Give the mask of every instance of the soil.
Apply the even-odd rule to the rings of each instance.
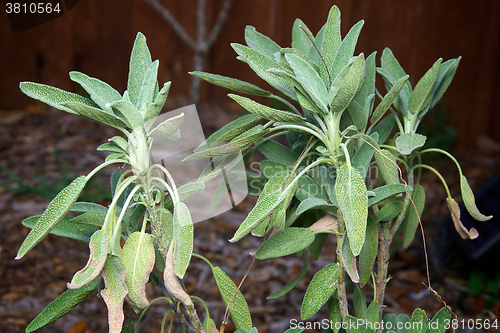
[[[50,235],[20,260],[14,260],[17,250],[29,231],[20,223],[26,217],[40,214],[60,188],[79,175],[86,174],[101,162],[107,154],[96,151],[96,147],[118,132],[91,121],[34,103],[25,110],[0,111],[0,254],[0,332],[21,332],[42,309],[65,290],[74,273],[84,267],[88,258],[88,244]],[[485,272],[491,276],[499,273],[498,265],[491,271],[468,259],[454,240],[452,227],[445,222],[449,214],[445,203],[446,194],[439,180],[433,174],[425,173],[421,181],[427,191],[427,204],[423,219],[430,261],[429,266],[433,287],[441,297],[430,292],[422,283],[427,281],[420,233],[408,250],[397,246],[393,252],[389,267],[392,278],[387,286],[386,301],[386,313],[411,313],[414,308],[421,306],[431,317],[447,302],[461,319],[465,319],[465,328],[460,327],[457,332],[490,332],[467,329],[467,320],[483,318],[492,321],[500,316],[499,295],[480,288],[473,296],[469,291],[476,286],[471,278],[474,272]],[[290,318],[298,318],[303,295],[315,271],[330,263],[334,255],[335,239],[329,235],[322,256],[317,260],[311,260],[306,277],[287,295],[276,300],[266,300],[267,296],[281,287],[296,276],[302,267],[302,259],[295,255],[276,259],[255,262],[241,289],[248,303],[254,324],[260,332],[283,332],[290,327]],[[223,269],[238,285],[253,260],[249,253],[255,251],[261,240],[250,236],[234,244],[228,242],[255,202],[255,198],[249,196],[233,210],[195,225],[195,251]],[[107,310],[103,301],[93,293],[88,299],[57,321],[38,332],[92,333],[107,332]],[[481,137],[476,147],[468,150],[455,149],[455,155],[461,163],[473,189],[477,189],[500,169],[500,143]],[[194,257],[184,280],[188,292],[203,299],[219,328],[225,310],[208,264]],[[198,109],[206,136],[242,113],[231,105],[203,105]],[[140,325],[140,332],[159,332],[163,315],[170,309],[165,301],[157,301],[147,311]],[[85,193],[86,198],[107,205],[111,168],[104,169],[90,185],[91,190]],[[459,199],[460,187],[456,166],[447,159],[433,158],[433,162],[447,180],[452,194]],[[161,296],[160,290],[149,283],[147,291],[149,300]],[[308,321],[319,321],[327,315],[323,310]],[[366,299],[370,302],[373,294],[369,287],[365,285]],[[205,317],[202,305],[196,302],[200,317]],[[125,312],[127,322],[132,312],[126,303]],[[229,322],[225,332],[234,332],[234,326]],[[138,315],[132,314],[132,323],[137,323]],[[176,331],[180,331],[180,325],[175,321]],[[176,105],[167,105],[171,110]]]

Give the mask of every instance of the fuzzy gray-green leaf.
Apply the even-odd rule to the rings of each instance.
[[[154,96],[158,93],[157,88],[158,85],[157,80],[159,61],[155,59],[148,68],[144,76],[140,89],[136,105],[137,109],[141,111],[143,118],[145,116],[147,109],[154,101]]]
[[[411,192],[412,188],[403,184],[390,184],[388,185],[380,186],[373,190],[375,196],[370,197],[368,200],[368,206],[371,206],[380,202],[394,195],[402,193],[406,191]]]
[[[98,79],[89,77],[85,74],[78,72],[74,71],[69,73],[71,80],[80,84],[85,91],[89,94],[91,98],[102,109],[111,112],[110,103],[114,101],[122,100],[122,97],[118,91],[117,91],[108,84]]]
[[[309,50],[313,48],[313,46],[309,37],[313,37],[312,33],[307,26],[302,20],[297,18],[294,22],[292,30],[292,42],[291,46],[296,49],[307,55],[309,52]]]
[[[360,283],[366,284],[368,280],[371,276],[372,269],[378,252],[378,231],[377,224],[372,218],[368,218],[367,225],[365,240],[361,251],[359,257],[359,269]]]
[[[367,141],[365,142],[363,141],[352,158],[351,163],[354,168],[358,170],[360,174],[363,179],[367,176],[370,166],[371,161],[376,147],[378,150],[378,146],[377,142],[379,137],[377,132],[373,132],[369,138],[363,139]]]
[[[65,216],[50,232],[51,234],[84,242],[89,242],[91,235],[99,229],[94,226],[85,224],[75,223],[70,222],[71,217]],[[34,227],[39,220],[41,216],[39,215],[37,216],[32,216],[25,219],[22,222],[23,225],[31,229]]]
[[[127,86],[127,90],[130,100],[133,105],[137,105],[138,98],[142,83],[147,71],[150,66],[152,62],[151,55],[147,46],[145,36],[139,32],[136,37],[130,58],[129,73],[128,81]]]
[[[433,108],[441,98],[449,86],[455,74],[459,64],[462,57],[461,56],[455,59],[451,59],[441,64],[440,71],[439,69],[438,79],[436,83],[432,100],[429,108]]]
[[[336,6],[332,6],[329,12],[325,28],[325,33],[328,38],[323,38],[321,46],[321,53],[326,64],[326,68],[322,61],[320,61],[320,72],[325,84],[329,84],[334,78],[329,77],[328,72],[332,64],[339,46],[341,42],[341,30],[340,32],[341,14],[339,8]]]
[[[195,71],[193,72],[189,72],[189,74],[200,78],[212,84],[241,93],[246,94],[258,96],[268,96],[272,95],[271,93],[254,85],[247,82],[243,81],[233,78],[204,72]]]
[[[270,120],[281,122],[296,123],[302,123],[306,120],[302,116],[286,111],[276,109],[263,105],[252,100],[248,98],[232,94],[227,95],[237,102],[241,106],[246,110],[259,117],[264,118]]]
[[[340,329],[342,322],[342,314],[340,309],[339,302],[337,295],[338,294],[334,294],[330,299],[328,303],[328,317],[333,326],[332,328],[333,332],[338,333]]]
[[[221,294],[224,303],[226,307],[231,303],[232,305],[231,317],[237,329],[243,329],[247,331],[253,327],[248,305],[241,292],[230,278],[218,267],[212,267],[212,271],[217,285]],[[237,297],[234,297],[235,293]]]
[[[141,311],[150,304],[146,296],[145,286],[149,279],[149,275],[153,268],[155,261],[155,252],[152,237],[150,234],[138,232],[134,232],[129,237],[125,243],[120,256],[125,268],[125,280],[128,290],[128,296],[135,310]]]
[[[344,38],[338,48],[330,70],[330,72],[332,79],[335,78],[350,61],[354,53],[358,38],[362,28],[364,24],[364,20],[361,20],[355,24]]]
[[[300,215],[306,211],[312,209],[321,209],[326,210],[331,212],[335,211],[335,205],[331,204],[330,204],[326,201],[322,199],[313,197],[310,197],[300,202],[299,206],[298,206],[296,214]]]
[[[396,138],[396,146],[399,152],[403,155],[409,155],[416,149],[420,148],[425,144],[426,140],[426,136],[416,133],[404,133]]]
[[[194,230],[193,222],[188,207],[182,202],[178,202],[174,207],[174,224],[173,228],[175,245],[174,250],[174,257],[175,273],[179,278],[183,278],[189,264],[192,255]]]
[[[166,101],[171,83],[172,82],[166,82],[162,88],[159,92],[154,102],[155,103],[150,104],[143,116],[144,116],[144,122],[148,122],[155,119],[158,116],[162,109]]]
[[[394,218],[398,216],[401,212],[403,207],[403,203],[400,201],[393,201],[386,204],[380,208],[377,214],[377,217],[378,221],[389,221]]]
[[[75,224],[88,225],[93,225],[101,228],[104,223],[107,213],[106,212],[86,212],[70,219],[70,222]]]
[[[356,284],[355,287],[353,294],[353,305],[355,312],[357,318],[361,318],[362,319],[366,318],[367,306],[366,297],[362,290],[360,288],[358,284]]]
[[[179,139],[181,135],[180,132],[180,128],[183,122],[184,116],[184,112],[179,115],[174,117],[169,118],[157,126],[149,132],[149,137],[155,138],[159,138],[174,141]]]
[[[428,318],[424,310],[418,308],[413,311],[412,316],[410,320],[410,326],[409,324],[410,329],[408,329],[406,333],[425,333],[427,330],[429,322]]]
[[[245,28],[245,40],[248,46],[253,49],[264,55],[271,60],[274,59],[274,54],[280,51],[281,47],[268,37],[256,31],[255,27],[248,25]]]
[[[86,176],[80,176],[74,180],[57,195],[50,203],[36,224],[27,236],[17,253],[16,259],[22,258],[26,253],[40,242],[64,217],[78,197],[85,186],[87,181]]]
[[[375,159],[378,167],[386,184],[395,184],[400,183],[399,172],[395,157],[389,150],[385,149],[381,149],[380,151],[375,152]]]
[[[410,75],[405,75],[396,82],[378,105],[374,111],[370,121],[373,124],[378,122],[396,99],[401,91],[405,85]]]
[[[310,245],[314,241],[315,237],[313,233],[308,229],[291,227],[280,231],[273,235],[260,246],[256,253],[256,258],[262,260],[264,259],[280,257],[295,253],[304,249]]]
[[[475,219],[479,221],[486,221],[492,218],[492,215],[486,216],[480,213],[476,205],[474,195],[472,190],[465,176],[461,174],[460,183],[461,191],[464,204],[467,210],[471,216]]]
[[[133,129],[137,127],[143,125],[144,121],[143,117],[138,109],[128,101],[123,100],[121,101],[111,102],[111,107],[114,113],[128,124],[126,127]]]
[[[340,251],[340,258],[341,256],[343,266],[348,274],[352,282],[357,283],[359,282],[359,275],[356,258],[351,249],[350,241],[349,237],[344,236],[341,250]]]
[[[67,285],[69,289],[76,289],[81,287],[88,283],[97,277],[101,272],[105,264],[108,250],[108,244],[107,235],[102,232],[102,230],[97,230],[92,236],[89,244],[90,252],[89,259],[85,267],[81,270],[75,273],[71,282]]]
[[[61,104],[70,102],[82,104],[92,107],[98,107],[98,105],[90,99],[74,93],[69,92],[50,86],[42,84],[30,82],[21,82],[19,86],[21,91],[28,96],[45,103],[57,109],[74,114],[78,114],[77,112],[70,108],[64,106]]]
[[[273,140],[269,140],[259,145],[258,149],[268,160],[277,162],[284,163],[294,164],[298,159],[299,155],[282,144],[278,142]]]
[[[447,322],[448,324],[451,317],[451,315],[450,311],[447,307],[443,307],[437,312],[429,323],[428,329],[425,333],[445,333],[447,324]]]
[[[367,189],[363,179],[357,170],[346,164],[337,169],[337,177],[335,185],[335,190],[338,203],[344,217],[345,225],[350,242],[351,250],[356,257],[360,252],[364,242],[366,231],[366,221],[368,214],[368,202]]]
[[[96,288],[98,283],[98,279],[95,279],[79,289],[67,290],[59,296],[40,312],[36,318],[32,320],[26,328],[25,333],[31,333],[55,321],[59,318],[63,316],[89,296]]]
[[[338,270],[336,264],[332,263],[327,265],[315,274],[308,286],[301,307],[301,319],[306,320],[313,316],[325,304],[335,291],[337,287],[337,280]]]
[[[352,64],[349,69],[338,91],[337,90],[334,96],[331,91],[328,97],[330,106],[330,110],[334,112],[342,112],[349,104],[354,98],[359,91],[362,86],[365,76],[365,61],[363,53],[361,53]]]
[[[403,246],[408,247],[414,239],[415,233],[418,227],[419,223],[419,219],[422,215],[423,210],[425,206],[425,190],[422,186],[418,184],[414,186],[412,194],[412,199],[415,206],[410,202],[405,218],[403,221],[401,226],[403,234]]]
[[[76,102],[64,102],[66,103],[61,103],[61,105],[72,110],[76,113],[87,118],[101,123],[106,124],[115,128],[120,129],[127,127],[127,124],[121,119],[113,114],[97,108],[84,104]]]
[[[424,75],[419,81],[415,87],[411,96],[409,100],[409,108],[410,112],[414,114],[424,110],[428,107],[431,102],[432,98],[434,94],[434,90],[438,77],[440,66],[441,66],[442,58],[439,58],[433,65]]]

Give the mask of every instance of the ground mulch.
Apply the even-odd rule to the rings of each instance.
[[[20,223],[27,216],[41,214],[58,189],[79,175],[86,174],[106,157],[105,153],[96,151],[96,147],[117,133],[112,129],[90,121],[33,103],[25,110],[0,111],[0,252],[0,332],[22,332],[32,319],[48,304],[65,290],[74,273],[84,267],[88,258],[88,244],[50,235],[25,256],[22,260],[13,260],[19,247],[29,230]],[[445,201],[446,195],[438,179],[429,173],[422,178],[427,192],[427,205],[423,220],[427,239],[433,287],[462,319],[498,318],[500,314],[499,297],[486,292],[475,295],[468,294],[471,271],[482,269],[474,266],[454,243],[449,229],[445,222],[448,214]],[[284,297],[272,301],[265,298],[296,276],[302,267],[302,260],[295,255],[271,260],[256,261],[241,289],[249,305],[254,323],[260,332],[283,332],[290,327],[290,318],[298,318],[303,295],[315,271],[330,263],[335,254],[335,238],[329,236],[322,256],[317,260],[311,260],[309,271],[301,283]],[[249,197],[234,210],[195,225],[195,252],[202,254],[226,272],[238,284],[253,259],[249,254],[257,249],[261,240],[250,236],[235,244],[228,242],[255,202],[255,198]],[[412,246],[407,250],[395,248],[390,265],[391,280],[387,288],[387,312],[410,314],[415,307],[423,307],[429,316],[438,311],[443,305],[422,283],[427,281],[422,246],[421,236],[417,236]],[[500,143],[481,137],[472,149],[457,150],[456,154],[473,188],[477,189],[500,169]],[[107,311],[103,301],[93,295],[65,316],[39,332],[92,333],[107,332]],[[208,265],[194,257],[185,278],[186,291],[205,300],[215,324],[220,325],[225,310]],[[231,106],[204,105],[198,110],[207,135],[239,115],[240,111]],[[109,167],[100,173],[84,195],[91,200],[107,205],[110,176],[114,169]],[[148,310],[140,326],[140,332],[159,332],[162,318],[169,308],[165,301],[159,301]],[[454,165],[445,159],[435,159],[439,169],[448,181],[452,194],[459,196],[459,179]],[[150,300],[162,295],[158,289],[148,284],[148,296]],[[320,320],[325,317],[325,312],[321,312],[310,320]],[[203,307],[196,303],[200,316],[204,317]],[[368,302],[373,293],[365,286]],[[125,305],[126,321],[129,317],[130,307]],[[234,332],[234,327],[229,323],[226,332]],[[132,315],[132,322],[136,322],[138,315]],[[472,332],[472,330],[457,330],[461,332]],[[176,108],[173,104],[166,108]]]

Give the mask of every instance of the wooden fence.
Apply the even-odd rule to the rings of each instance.
[[[464,56],[456,76],[444,99],[448,114],[459,135],[458,144],[470,143],[473,137],[484,134],[500,141],[500,104],[495,96],[500,96],[500,0],[372,0],[236,0],[226,25],[218,41],[209,55],[206,71],[239,78],[266,87],[264,83],[242,63],[235,59],[235,54],[229,44],[233,42],[244,43],[243,34],[245,25],[252,25],[282,46],[290,46],[290,34],[294,18],[299,17],[316,33],[326,19],[329,8],[334,4],[338,5],[342,13],[342,31],[344,36],[352,25],[362,18],[365,22],[356,52],[363,52],[367,55],[374,51],[381,53],[384,47],[391,48],[414,84],[439,57],[446,59]],[[126,85],[129,54],[137,31],[142,31],[146,36],[154,59],[160,59],[160,81],[172,80],[172,95],[188,96],[191,79],[187,73],[192,67],[192,53],[155,10],[142,0],[113,1],[109,0],[81,0],[75,8],[61,17],[31,29],[12,34],[6,13],[0,14],[0,109],[19,109],[32,102],[18,90],[18,82],[27,80],[41,82],[77,92],[78,87],[69,80],[68,71],[78,70],[103,80],[122,91]],[[196,0],[170,1],[161,1],[184,26],[192,36],[196,30]],[[227,91],[205,84],[202,93],[202,101],[226,102]],[[207,0],[207,22],[209,27],[214,21],[224,0]]]

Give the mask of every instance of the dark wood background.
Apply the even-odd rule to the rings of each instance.
[[[233,42],[243,43],[244,27],[251,24],[283,46],[289,46],[294,18],[300,17],[315,34],[325,21],[329,8],[334,4],[338,5],[342,13],[342,34],[346,34],[349,28],[361,18],[365,21],[356,53],[378,51],[380,55],[385,46],[391,48],[414,84],[440,56],[446,60],[462,54],[463,58],[453,83],[444,97],[444,107],[458,133],[457,145],[470,145],[478,135],[485,135],[500,141],[500,103],[496,97],[500,95],[500,0],[357,0],[254,0],[250,1],[236,0],[226,25],[208,60],[206,71],[239,78],[267,87],[245,64],[235,60],[235,54],[229,44]],[[137,30],[146,35],[153,59],[160,59],[160,81],[172,80],[171,95],[188,97],[191,78],[187,73],[192,67],[192,52],[181,41],[161,16],[142,0],[115,1],[107,0],[82,0],[75,8],[61,17],[32,29],[12,33],[6,13],[0,13],[0,109],[18,110],[33,102],[18,90],[19,81],[36,81],[78,92],[78,87],[68,77],[68,71],[78,70],[107,82],[122,92],[126,86],[129,55]],[[193,36],[196,30],[195,13],[196,0],[161,1]],[[201,101],[228,103],[225,90],[204,84]],[[207,23],[212,25],[224,0],[207,0]]]

